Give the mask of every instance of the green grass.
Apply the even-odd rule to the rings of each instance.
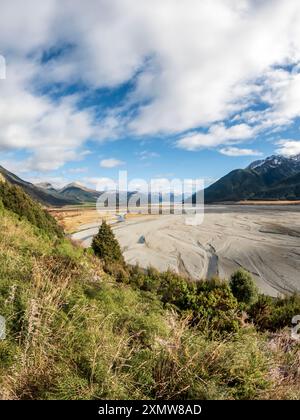
[[[7,339],[0,342],[0,398],[5,399],[161,399],[223,399],[300,398],[299,381],[299,345],[291,340],[288,331],[258,331],[252,324],[244,323],[236,301],[230,297],[235,323],[238,316],[239,329],[212,334],[212,324],[204,321],[210,316],[216,317],[227,302],[227,290],[224,285],[214,286],[200,285],[194,296],[195,286],[186,287],[176,276],[168,283],[169,273],[163,276],[163,285],[158,282],[155,273],[139,284],[138,274],[132,284],[118,283],[113,274],[105,274],[100,260],[64,239],[52,237],[3,208],[0,212],[0,313],[7,319]],[[176,305],[200,304],[203,312],[197,323],[190,323],[194,313]],[[183,289],[184,299],[179,299]],[[171,295],[172,304],[167,303]]]
[[[2,208],[14,212],[15,216],[28,221],[34,226],[44,233],[45,236],[51,237],[55,236],[59,238],[63,238],[63,230],[59,227],[54,218],[35,201],[30,198],[20,187],[9,183],[0,179],[0,209]]]

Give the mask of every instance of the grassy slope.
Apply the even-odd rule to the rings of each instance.
[[[44,190],[34,185],[19,178],[19,177],[0,166],[0,173],[1,177],[7,180],[10,184],[18,186],[24,190],[29,196],[46,206],[63,206],[73,204],[77,205],[81,203],[74,199],[69,199],[65,197],[59,193],[54,191]]]
[[[187,327],[188,320],[179,318],[173,310],[164,308],[156,296],[150,293],[133,290],[131,286],[118,283],[102,271],[99,261],[64,240],[57,242],[46,237],[27,222],[2,209],[0,216],[0,313],[7,318],[7,339],[0,342],[0,398],[19,399],[163,398],[231,398],[299,398],[299,348],[289,341],[289,334],[284,332],[272,335],[256,332],[253,327],[248,326],[225,338],[208,338],[207,331]]]
[[[21,187],[9,183],[0,178],[0,207],[4,208],[13,212],[20,217],[19,218],[28,220],[31,224],[42,230],[47,236],[52,237],[54,236],[59,237],[63,237],[63,230],[58,226],[56,221],[47,211],[43,209],[39,203],[33,200],[30,196],[25,193]]]

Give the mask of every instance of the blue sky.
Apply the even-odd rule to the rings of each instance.
[[[276,153],[291,155],[300,153],[299,117],[300,112],[300,5],[298,0],[265,0],[258,2],[254,0],[187,0],[183,3],[175,0],[125,0],[90,0],[88,5],[80,1],[29,0],[25,6],[22,0],[4,0],[1,5],[4,24],[0,27],[0,53],[6,62],[6,78],[0,81],[0,163],[20,176],[35,182],[48,180],[57,186],[76,180],[93,188],[103,178],[116,177],[119,170],[127,170],[130,178],[204,178],[207,185],[233,169],[247,166],[252,161]]]

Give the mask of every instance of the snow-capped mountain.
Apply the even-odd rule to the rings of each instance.
[[[247,200],[300,200],[300,155],[289,157],[278,155],[273,155],[265,159],[256,161],[252,163],[245,169],[238,169],[231,172],[210,186],[205,191],[205,200],[207,203],[212,202],[219,202]]]
[[[276,168],[279,166],[289,165],[291,167],[297,169],[295,170],[300,170],[300,154],[297,155],[289,157],[281,155],[273,155],[264,159],[255,161],[249,165],[247,169],[251,169],[261,171],[259,170],[265,169]]]

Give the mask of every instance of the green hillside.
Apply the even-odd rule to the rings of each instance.
[[[29,182],[25,181],[1,166],[0,167],[0,178],[7,180],[11,184],[23,188],[21,189],[33,199],[36,200],[40,203],[45,206],[57,206],[59,207],[67,205],[76,205],[80,204],[80,202],[72,198],[65,197],[58,192],[53,189],[47,189],[39,187]]]
[[[300,156],[287,157],[274,155],[263,160],[254,162],[244,169],[237,169],[232,171],[205,189],[204,194],[206,203],[233,202],[244,200],[300,200]],[[187,201],[190,202],[201,199],[201,193],[196,193]]]
[[[62,229],[57,224],[54,218],[35,201],[30,198],[23,190],[21,187],[9,183],[2,178],[0,181],[0,206],[17,214],[20,218],[25,219],[49,236],[63,237],[63,233]]]
[[[291,340],[289,326],[292,315],[300,312],[300,302],[298,297],[276,300],[258,296],[249,275],[242,272],[236,274],[230,285],[217,279],[207,282],[195,283],[170,272],[161,274],[152,269],[144,272],[137,267],[127,267],[122,258],[103,263],[91,250],[85,251],[58,235],[55,229],[50,233],[40,222],[27,214],[21,217],[19,206],[0,207],[0,314],[6,318],[6,340],[0,340],[0,399],[233,399],[300,399],[299,379],[300,344]],[[96,242],[95,250],[110,250],[100,242]],[[27,211],[32,201],[26,201],[22,208]]]

